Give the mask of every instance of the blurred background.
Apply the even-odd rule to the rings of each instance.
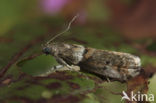
[[[58,37],[56,41],[71,43],[75,43],[95,48],[111,50],[131,53],[140,57],[142,61],[142,65],[145,70],[149,72],[149,74],[154,74],[156,70],[156,7],[156,1],[154,0],[113,0],[30,0],[32,1],[24,0],[16,0],[12,1],[8,0],[0,0],[0,65],[0,69],[3,73],[7,73],[6,75],[7,79],[9,75],[17,77],[17,69],[20,69],[21,71],[31,75],[37,75],[47,71],[51,66],[57,64],[54,58],[50,57],[44,57],[41,53],[41,44],[45,43],[56,34],[64,30],[67,26],[70,20],[77,14],[80,15],[72,25],[70,30],[62,36]],[[149,89],[149,93],[153,93],[156,94],[156,90],[154,81],[156,80],[156,76],[153,76],[150,80]],[[97,100],[92,94],[88,94],[90,98]],[[115,83],[113,87],[118,86],[120,87],[121,83]],[[117,89],[117,90],[122,90],[126,88],[124,85],[123,87]],[[116,99],[112,100],[110,98],[109,102],[113,103],[113,101],[116,102]],[[31,58],[35,57],[38,59],[32,61]],[[114,98],[118,98],[119,102],[121,97],[112,97]],[[110,87],[111,86],[105,83],[106,87]],[[45,61],[46,59],[46,63],[42,63]],[[88,101],[83,103],[89,103]],[[19,63],[19,65],[15,64]]]
[[[108,0],[96,0],[98,1],[80,0],[33,0],[30,2],[25,1],[27,0],[18,1],[18,0],[10,2],[11,1],[5,0],[1,0],[0,8],[1,12],[1,26],[0,35],[4,35],[6,33],[14,26],[21,23],[28,22],[39,21],[39,19],[42,19],[46,17],[52,18],[57,16],[66,19],[73,16],[78,13],[81,15],[78,19],[77,23],[80,24],[87,24],[88,22],[95,23],[103,24],[104,26],[109,24],[110,25],[114,28],[120,31],[124,35],[131,38],[156,37],[155,36],[155,25],[156,27],[155,19],[156,15],[155,13],[156,9],[155,8],[155,4],[156,4],[154,0],[141,0],[137,1],[133,0],[122,0],[118,1],[112,0],[106,1]]]

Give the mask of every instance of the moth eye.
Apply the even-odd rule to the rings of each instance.
[[[50,50],[51,52],[50,48],[47,47],[43,48],[43,51],[42,49],[43,53],[48,54],[50,54]]]
[[[106,61],[107,66],[109,63],[110,65],[110,61]]]

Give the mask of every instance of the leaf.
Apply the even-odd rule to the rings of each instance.
[[[44,72],[46,72],[51,69],[54,65],[58,65],[58,64],[52,56],[48,55],[40,55],[42,56],[38,56],[30,60],[28,59],[30,58],[27,58],[17,63],[17,66],[21,68],[21,71],[30,75],[34,75],[33,76],[37,75],[44,74]]]
[[[127,82],[127,93],[130,98],[131,98],[131,92],[133,92],[133,93],[138,95],[141,94],[147,94],[148,92],[148,87],[149,89],[148,84],[148,78],[144,76],[146,75],[143,74],[141,74],[136,77],[132,79]],[[145,103],[149,103],[149,102],[145,100],[145,97],[144,100],[141,102]],[[137,102],[134,101],[133,103],[139,103],[139,101]],[[131,102],[129,101],[127,101],[127,103]]]

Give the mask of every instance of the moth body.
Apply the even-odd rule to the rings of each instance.
[[[60,63],[62,65],[68,65],[68,66],[72,65],[76,65],[80,67],[80,69],[85,70],[89,72],[93,73],[100,76],[118,80],[121,81],[125,81],[140,74],[141,69],[141,65],[140,58],[136,56],[132,55],[128,53],[117,52],[113,51],[102,50],[91,48],[85,47],[81,45],[74,44],[56,43],[52,43],[47,45],[43,48],[43,52],[46,54],[49,54],[55,57],[59,64]]]

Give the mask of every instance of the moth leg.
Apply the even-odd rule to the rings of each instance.
[[[74,71],[80,71],[80,68],[77,66],[72,65],[71,68],[71,69],[65,66],[61,65],[56,65],[58,66],[53,66],[51,70],[56,71],[63,71],[67,70]]]
[[[62,65],[58,65],[56,66],[52,66],[50,70],[48,72],[50,73],[61,70],[64,70],[64,66]]]
[[[72,69],[72,66],[68,65],[62,58],[56,57],[56,59],[58,62],[59,63],[69,68],[70,69]]]
[[[64,65],[56,65],[58,66],[54,66],[50,69],[52,70],[56,71],[54,70],[59,70],[64,67],[62,66]]]
[[[48,71],[47,70],[44,74],[38,75],[41,76],[46,76],[56,71],[63,70],[63,65],[58,65],[56,66],[51,67]]]
[[[67,70],[74,71],[80,71],[80,68],[77,66],[73,66],[72,64],[71,69],[66,66],[62,65],[58,65],[56,66],[50,67],[52,68],[45,73],[43,74],[38,75],[41,76],[46,76],[54,72],[59,71],[63,71]]]
[[[107,76],[106,78],[107,82],[109,82],[110,84],[110,80]]]

